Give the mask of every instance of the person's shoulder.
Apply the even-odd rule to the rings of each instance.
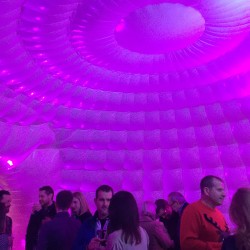
[[[95,216],[89,216],[88,219],[87,217],[83,223],[84,224],[95,224],[97,219],[96,218]]]
[[[121,236],[122,232],[122,230],[120,229],[118,230],[117,230],[109,234],[109,237],[112,238],[116,238],[120,236]],[[143,230],[145,231],[144,228]]]
[[[192,203],[190,203],[185,207],[184,211],[195,210],[199,209],[201,205],[200,202],[200,200],[199,200],[197,201],[196,201]]]
[[[32,213],[31,216],[31,217],[36,218],[43,217],[44,213],[44,209],[39,209],[41,210]]]
[[[224,217],[223,213],[221,212],[220,208],[217,207],[213,210],[217,213],[220,214]]]
[[[124,244],[122,240],[122,230],[120,229],[118,230],[117,230],[113,232],[108,235],[107,244],[107,248],[105,249],[114,249],[112,248],[116,249],[116,247],[114,247],[118,245],[121,246]]]
[[[139,230],[144,233],[146,233],[146,231],[143,227],[139,226]]]
[[[87,218],[93,217],[93,216],[90,211],[86,211],[83,215]]]
[[[43,211],[43,212],[46,216],[53,217],[56,215],[57,211],[56,210],[56,206],[54,200],[53,202],[48,208],[48,209]]]
[[[236,239],[235,235],[231,235],[227,237],[224,241],[232,243],[235,243]]]
[[[147,232],[143,227],[139,226],[139,228],[142,238],[144,238],[148,239],[148,237],[149,237]]]
[[[178,220],[179,218],[179,213],[175,211],[174,212],[173,210],[172,215],[173,220]]]
[[[91,229],[91,228],[95,228],[96,224],[96,217],[92,216],[88,218],[83,221],[81,225],[81,230],[87,230],[87,231]]]
[[[8,220],[12,222],[12,218],[10,216],[6,215],[6,220]]]
[[[164,226],[163,222],[159,221],[160,220],[156,220],[151,222],[152,227],[157,228],[159,228],[164,227]]]
[[[88,211],[84,213],[79,216],[78,217],[78,218],[82,223],[86,220],[92,217],[92,214]]]
[[[73,217],[69,217],[68,220],[73,224],[75,224],[81,226],[81,222],[77,219]]]
[[[55,224],[57,224],[56,220],[49,220],[51,221],[47,221],[43,223],[42,224],[40,230],[41,231],[49,231],[53,228]]]
[[[188,217],[191,215],[194,216],[199,216],[202,210],[201,207],[200,200],[196,201],[187,205],[183,211],[181,216]]]
[[[81,221],[73,217],[70,217],[66,219],[68,220],[62,223],[66,226],[70,226],[72,228],[76,229],[78,232],[79,230],[80,229],[82,225]]]

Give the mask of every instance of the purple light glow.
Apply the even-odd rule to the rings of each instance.
[[[205,21],[199,12],[192,8],[179,4],[161,3],[163,4],[148,5],[131,13],[125,19],[122,19],[116,28],[116,41],[122,46],[132,51],[147,54],[160,54],[185,48],[196,42],[202,35],[205,29]],[[145,24],[147,24],[147,28],[145,30]]]
[[[10,160],[8,160],[7,163],[12,167],[14,165],[12,161]]]
[[[0,18],[0,96],[0,169],[1,173],[0,186],[11,191],[14,197],[11,212],[14,222],[14,249],[24,249],[23,241],[32,203],[37,201],[37,190],[41,185],[52,185],[56,192],[64,188],[83,191],[94,211],[93,199],[96,186],[105,183],[110,184],[115,190],[126,189],[133,192],[139,204],[144,200],[166,197],[170,191],[184,192],[190,202],[199,198],[199,181],[206,174],[218,175],[225,180],[228,196],[221,210],[227,215],[231,196],[239,186],[249,186],[250,174],[250,80],[250,9],[249,0],[197,0],[168,2],[163,0],[105,1],[55,0],[51,1],[29,0],[23,1],[1,1]]]

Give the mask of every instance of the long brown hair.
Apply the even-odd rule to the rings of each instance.
[[[122,230],[122,240],[127,244],[141,244],[142,239],[139,227],[139,214],[138,207],[136,201],[134,197],[130,192],[124,191],[119,191],[112,197],[109,208],[109,215],[110,219],[109,226],[109,233],[111,233],[118,230]]]
[[[88,211],[89,213],[89,207],[87,202],[85,198],[81,192],[74,192],[73,195],[73,197],[79,200],[80,204],[80,208],[79,215],[81,215],[86,212]]]
[[[229,214],[230,212],[230,217],[237,227],[236,236],[236,241],[237,249],[242,250],[250,250],[250,197],[250,188],[239,188],[235,194],[234,195],[231,204]]]

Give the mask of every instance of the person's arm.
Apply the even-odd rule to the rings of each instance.
[[[102,247],[101,244],[102,241],[106,241],[101,239],[100,239],[96,237],[94,238],[92,238],[87,247],[87,250],[93,250],[106,249]]]
[[[198,214],[194,209],[192,206],[188,206],[184,211],[181,220],[180,235],[180,239],[181,249],[184,250],[218,250],[216,249],[221,250],[222,243],[220,242],[205,242],[199,239],[199,235],[201,223],[201,219],[200,219]]]
[[[174,244],[173,240],[171,240],[169,235],[165,227],[164,228],[164,224],[158,221],[155,221],[154,226],[154,236],[157,240],[163,249],[167,249],[174,246]]]
[[[107,243],[105,250],[123,250],[123,246],[120,241],[119,241],[117,237],[119,237],[116,232],[118,231],[116,231],[112,233],[108,236]]]
[[[26,240],[25,249],[28,250],[33,250],[37,242],[38,226],[39,228],[40,223],[39,216],[36,214],[31,214],[27,228],[26,235]]]

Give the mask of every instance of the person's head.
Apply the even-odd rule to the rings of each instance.
[[[52,204],[53,202],[54,191],[53,190],[50,186],[44,186],[40,188],[39,189],[39,203],[40,203],[42,207],[46,207]]]
[[[143,203],[142,214],[142,215],[147,216],[148,216],[154,220],[156,216],[155,217],[156,206],[154,202],[150,201],[146,201]]]
[[[171,192],[168,196],[168,202],[172,209],[176,212],[178,212],[181,207],[183,206],[186,201],[184,196],[179,192]]]
[[[233,222],[237,227],[237,234],[236,232],[237,240],[237,249],[241,250],[246,249],[250,249],[250,244],[249,240],[250,232],[250,212],[249,214],[250,208],[250,188],[239,188],[233,196],[229,210],[229,214],[231,219]]]
[[[89,211],[89,207],[87,202],[85,198],[81,192],[74,192],[73,194],[73,198],[71,206],[71,210],[73,214],[78,215],[80,215],[88,211]]]
[[[224,183],[222,179],[216,176],[210,175],[208,175],[203,178],[200,183],[201,194],[202,200],[204,200],[209,206],[214,207],[221,205],[222,205],[223,201],[224,201],[225,195]]]
[[[135,243],[137,244],[141,242],[141,237],[139,229],[139,214],[137,204],[134,197],[130,192],[124,191],[119,191],[112,197],[109,208],[109,212],[110,220],[109,227],[110,233],[122,229],[122,240],[130,244]]]
[[[11,200],[11,195],[9,191],[5,190],[0,190],[0,203],[3,203],[5,207],[5,213],[8,213],[10,209],[12,198]]]
[[[94,200],[97,210],[99,219],[102,219],[107,217],[108,215],[108,210],[111,198],[112,198],[113,194],[113,190],[110,186],[106,185],[101,185],[103,186],[98,187],[96,191],[96,196]]]
[[[61,191],[57,194],[56,199],[56,203],[57,211],[67,211],[70,207],[73,199],[73,195],[71,191],[66,190],[62,190],[64,191]]]
[[[165,218],[169,218],[167,217],[171,216],[172,212],[172,208],[171,207],[166,200],[162,199],[159,199],[155,201],[156,207],[156,214],[158,217]]]

